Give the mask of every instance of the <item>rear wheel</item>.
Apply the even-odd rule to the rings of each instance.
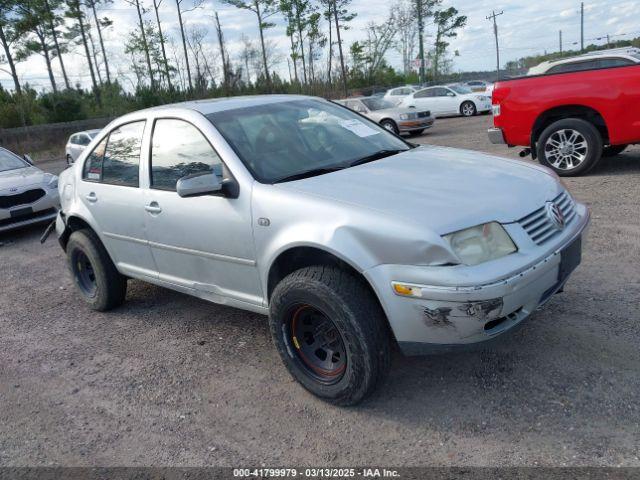
[[[387,119],[388,120],[382,120],[380,123],[381,126],[386,129],[396,134],[400,133],[399,132],[398,128],[395,122]]]
[[[463,116],[468,117],[475,116],[477,112],[477,111],[476,107],[474,103],[470,101],[464,101],[460,108],[460,111]]]
[[[67,255],[68,265],[77,288],[84,301],[93,309],[99,311],[104,311],[112,309],[122,304],[125,300],[127,284],[126,278],[118,272],[104,247],[96,235],[91,230],[79,230],[72,233],[67,244]]]
[[[610,145],[603,148],[602,156],[605,157],[610,157],[615,156],[621,153],[626,149],[628,145],[624,144],[625,145]]]
[[[537,143],[537,152],[540,163],[552,169],[561,176],[572,176],[584,174],[595,166],[602,154],[602,137],[594,125],[584,120],[575,118],[569,118],[556,121],[547,127],[540,136]]]
[[[338,405],[351,405],[356,404],[371,393],[387,371],[390,359],[390,341],[385,317],[376,299],[361,280],[336,267],[316,266],[299,270],[284,278],[276,287],[271,298],[270,315],[270,326],[273,340],[286,367],[292,376],[310,392],[325,400]]]

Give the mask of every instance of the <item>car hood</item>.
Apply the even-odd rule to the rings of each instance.
[[[283,188],[341,203],[418,223],[441,235],[487,222],[512,223],[544,205],[545,201],[554,199],[562,190],[560,183],[543,168],[520,161],[501,158],[470,151],[442,147],[429,146],[418,148],[366,164],[327,174],[296,181],[278,184]]]
[[[16,169],[0,172],[0,192],[6,193],[6,190],[13,188],[17,188],[21,190],[24,187],[44,183],[46,178],[44,172],[34,166]]]

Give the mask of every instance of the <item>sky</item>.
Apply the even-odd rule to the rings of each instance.
[[[468,17],[467,25],[459,33],[457,38],[451,40],[450,51],[459,51],[459,56],[454,57],[453,71],[475,71],[495,69],[496,61],[492,23],[486,17],[494,11],[504,13],[497,17],[499,36],[501,64],[524,56],[559,50],[559,29],[563,32],[564,49],[579,48],[580,34],[580,2],[575,0],[508,0],[495,2],[486,0],[443,0],[443,7],[455,6],[461,14]],[[637,21],[640,0],[585,0],[584,43],[604,44],[606,35],[610,35],[612,40],[629,39],[640,35],[640,25]],[[241,38],[243,34],[258,43],[257,19],[253,13],[224,4],[217,0],[206,0],[202,7],[183,15],[188,26],[208,30],[207,40],[213,52],[216,46],[213,13],[218,12],[231,57],[236,59],[242,46]],[[133,79],[129,67],[129,60],[124,53],[124,39],[137,24],[135,8],[122,0],[116,0],[102,8],[100,15],[110,17],[115,23],[104,33],[111,69],[130,79],[125,82],[125,88],[131,87]],[[358,14],[342,37],[347,50],[352,41],[363,38],[365,26],[371,22],[381,23],[386,19],[391,1],[385,0],[353,0],[351,9]],[[35,55],[17,66],[22,83],[28,82],[38,90],[50,88],[44,60],[41,56]],[[63,57],[72,82],[88,87],[90,79],[83,50],[79,47]],[[266,36],[275,46],[282,60],[275,68],[281,76],[288,77],[286,57],[289,45],[282,20],[274,16],[276,27],[266,31]],[[160,12],[164,33],[178,44],[179,33],[174,0],[163,0]],[[0,65],[0,81],[4,87],[12,88],[11,77],[2,71],[7,65]],[[395,51],[390,51],[387,58],[391,65],[400,68],[400,55]],[[62,85],[62,77],[58,62],[54,60],[54,73]],[[428,36],[425,41],[427,49],[434,38]],[[426,33],[431,35],[433,27],[427,23]],[[188,7],[192,0],[183,0],[183,8]],[[153,19],[153,11],[148,11],[146,18]],[[148,3],[151,8],[151,0],[141,0]]]

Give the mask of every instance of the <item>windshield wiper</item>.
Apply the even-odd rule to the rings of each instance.
[[[372,154],[358,159],[350,163],[349,166],[351,167],[384,158],[403,152],[407,151],[407,149],[383,149]]]
[[[273,183],[278,183],[292,181],[311,177],[333,172],[344,169],[344,166],[340,166],[336,167],[322,167],[308,170],[283,177],[275,180]]]

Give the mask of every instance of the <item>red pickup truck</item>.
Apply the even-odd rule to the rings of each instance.
[[[489,129],[489,138],[492,143],[526,147],[521,156],[529,153],[542,164],[551,168],[563,177],[583,174],[595,166],[601,157],[614,155],[623,151],[628,144],[640,143],[640,64],[635,65],[516,78],[495,83],[492,99],[494,118],[494,128]]]

